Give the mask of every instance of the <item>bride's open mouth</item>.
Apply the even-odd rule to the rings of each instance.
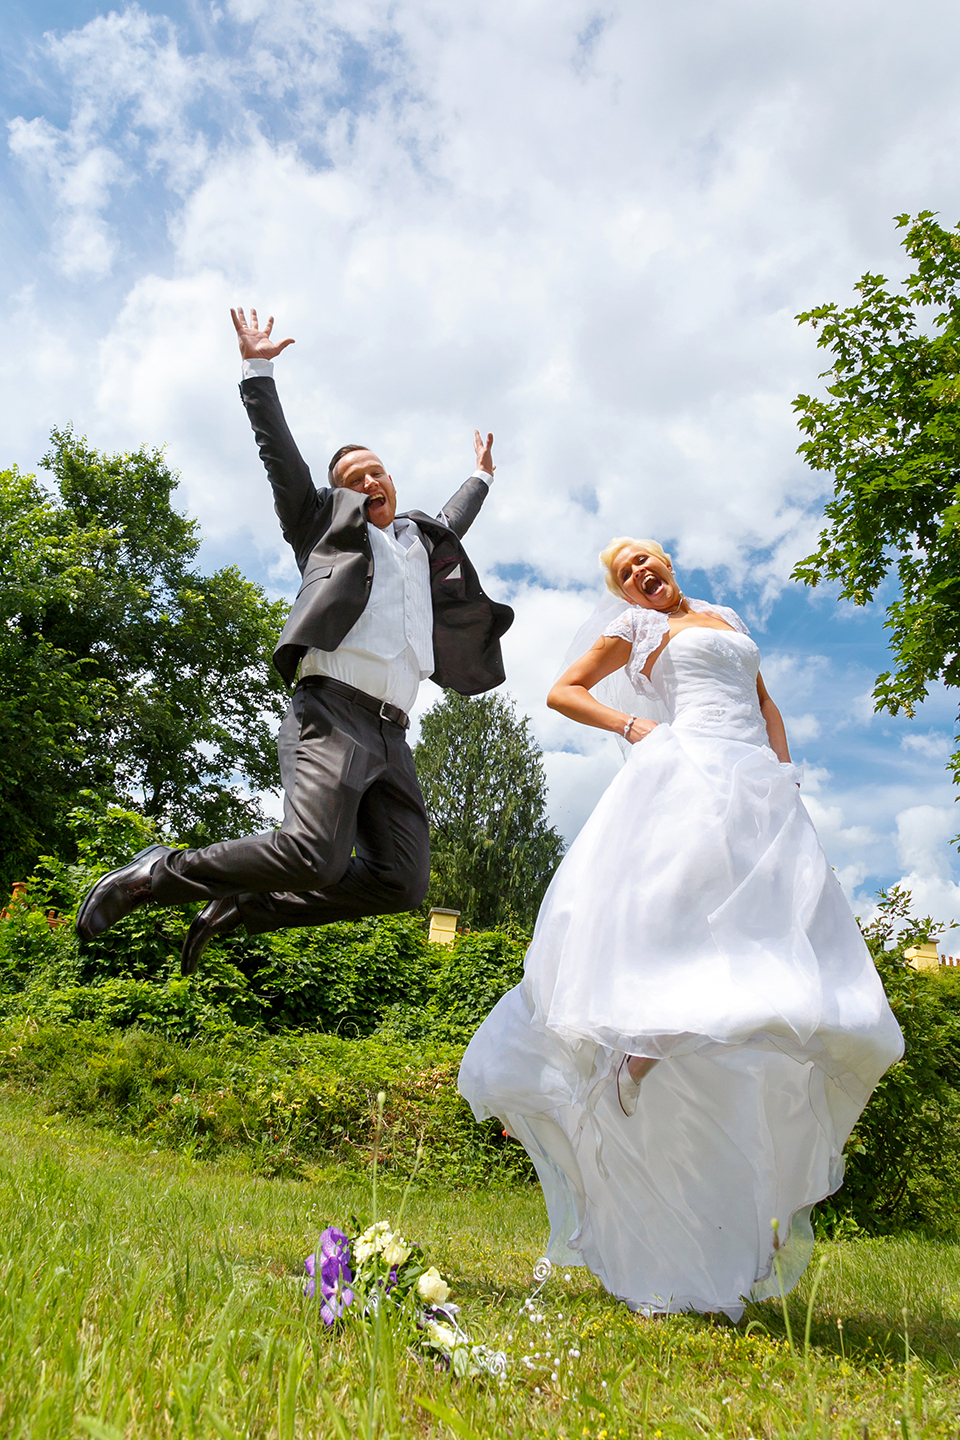
[[[665,583],[662,578],[653,573],[649,573],[644,578],[641,585],[641,590],[644,595],[652,598],[666,588]]]

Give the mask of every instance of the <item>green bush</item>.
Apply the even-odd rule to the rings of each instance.
[[[269,1029],[312,1027],[345,1035],[371,1034],[389,1007],[398,1004],[421,1005],[430,994],[432,970],[427,954],[426,927],[419,913],[371,918],[308,929],[280,931],[254,939],[232,938],[222,943],[221,952],[232,959],[237,969],[249,974],[249,985],[263,1006],[262,1021]]]
[[[494,930],[470,932],[458,938],[452,946],[438,945],[430,947],[435,953],[432,961],[429,998],[424,1004],[395,1004],[386,1014],[377,1032],[383,1036],[394,1036],[415,1041],[429,1037],[464,1046],[502,995],[522,980],[527,938],[518,932]]]
[[[960,1228],[960,971],[916,971],[905,961],[905,949],[936,936],[938,929],[930,919],[911,918],[909,893],[896,888],[882,895],[878,915],[863,931],[906,1043],[904,1056],[881,1080],[845,1148],[846,1172],[843,1188],[818,1208],[821,1229],[844,1232],[852,1226],[877,1235],[911,1228],[952,1235]]]
[[[468,933],[448,948],[437,973],[432,1003],[451,1028],[457,1027],[471,1036],[502,995],[522,981],[524,957],[529,938],[518,933],[495,930]]]
[[[137,813],[100,805],[91,795],[87,808],[74,809],[69,816],[78,856],[73,863],[49,856],[41,860],[33,874],[26,878],[26,893],[9,908],[8,919],[0,925],[0,988],[9,995],[32,986],[51,989],[100,982],[113,975],[145,979],[165,978],[171,972],[189,921],[179,911],[140,910],[91,945],[79,948],[72,926],[76,910],[85,892],[100,875],[161,838],[152,824]]]
[[[412,1172],[418,1145],[422,1147],[420,1173],[452,1183],[483,1184],[528,1177],[532,1170],[520,1146],[506,1140],[496,1121],[478,1126],[455,1088],[460,1049],[441,1045],[428,1049],[370,1038],[347,1040],[331,1035],[286,1032],[275,1036],[237,1029],[218,1038],[186,1044],[147,1029],[108,1030],[103,1023],[76,1019],[64,1023],[21,1020],[0,1029],[0,1082],[32,1093],[43,1111],[76,1117],[205,1159],[235,1153],[262,1173],[296,1175],[309,1162],[359,1169],[369,1164],[376,1125],[378,1091],[388,1093],[380,1160],[387,1171]]]
[[[72,865],[50,857],[42,861],[0,928],[0,1015],[28,1014],[40,1019],[101,1018],[111,1025],[150,1025],[182,1038],[222,1026],[258,1024],[269,1030],[308,1027],[350,1035],[370,1034],[393,1005],[424,1005],[430,996],[435,966],[430,962],[424,918],[418,914],[388,916],[253,937],[238,933],[208,947],[199,973],[188,984],[179,977],[179,951],[196,906],[179,909],[142,908],[92,943],[79,945],[72,927],[76,909],[95,878],[159,837],[144,817],[114,808],[93,808],[72,814],[79,858]]]

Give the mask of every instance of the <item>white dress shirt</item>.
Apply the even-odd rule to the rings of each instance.
[[[386,529],[366,522],[374,561],[373,581],[364,611],[335,651],[308,648],[300,664],[300,676],[317,675],[334,678],[409,712],[416,698],[420,683],[435,669],[432,638],[433,617],[428,555],[419,527],[407,517],[398,517]],[[273,375],[273,362],[243,359],[243,379]],[[493,477],[479,468],[473,474],[489,485]]]

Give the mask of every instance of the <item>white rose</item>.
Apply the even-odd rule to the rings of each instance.
[[[428,1321],[425,1327],[425,1332],[430,1343],[437,1348],[448,1353],[453,1352],[459,1344],[456,1332],[449,1326],[433,1321]]]
[[[435,1267],[431,1267],[421,1274],[417,1283],[417,1289],[421,1298],[430,1304],[441,1305],[449,1298],[450,1288],[443,1279]]]
[[[353,1260],[358,1265],[363,1264],[373,1253],[373,1247],[370,1243],[359,1240],[352,1246],[353,1254]]]
[[[383,1246],[382,1257],[385,1263],[391,1267],[402,1265],[410,1255],[410,1247],[399,1237],[394,1236]]]

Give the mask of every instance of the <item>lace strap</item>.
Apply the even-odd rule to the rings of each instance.
[[[648,657],[658,646],[669,629],[669,619],[660,612],[637,606],[631,606],[610,624],[603,633],[627,640],[631,645],[631,654],[628,662],[627,671],[634,688],[638,688],[637,677]]]
[[[612,638],[621,638],[632,645],[635,637],[634,622],[635,607],[630,607],[617,616],[601,633]]]

